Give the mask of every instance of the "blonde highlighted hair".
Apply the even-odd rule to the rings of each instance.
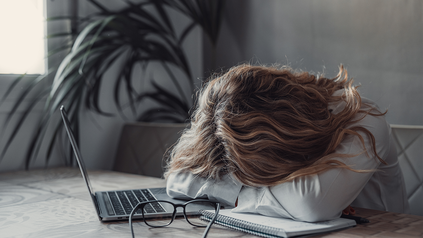
[[[357,132],[363,132],[372,140],[373,152],[377,158],[383,162],[376,152],[374,136],[364,127],[348,127],[368,114],[377,116],[385,114],[372,109],[362,110],[361,99],[356,87],[352,86],[353,81],[348,79],[347,71],[340,65],[338,76],[332,79],[315,76],[306,72],[296,72],[289,68],[280,68],[248,65],[244,64],[232,68],[225,73],[210,79],[200,92],[197,106],[192,118],[190,127],[185,130],[170,152],[166,176],[173,172],[189,171],[201,177],[217,179],[224,174],[233,173],[234,177],[244,184],[252,186],[270,186],[289,181],[301,176],[316,174],[334,168],[343,168],[360,172],[333,158],[338,157],[351,157],[357,155],[344,155],[334,154],[335,149],[346,135],[354,135],[359,137],[365,149],[363,137]],[[341,112],[334,114],[328,108],[329,103],[337,103],[345,101],[345,107]],[[336,90],[343,90],[342,96],[333,96]]]

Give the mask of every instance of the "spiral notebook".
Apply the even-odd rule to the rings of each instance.
[[[252,234],[254,235],[271,238],[280,237],[289,237],[314,234],[319,233],[332,231],[354,226],[357,225],[355,221],[350,219],[340,218],[328,221],[311,223],[305,222],[295,221],[291,219],[269,217],[260,215],[243,213],[234,213],[229,209],[227,210],[221,210],[218,215],[215,224]],[[206,210],[201,212],[202,214],[201,219],[210,221],[214,215],[214,211]]]

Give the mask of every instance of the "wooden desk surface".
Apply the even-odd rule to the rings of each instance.
[[[128,222],[114,222],[102,223],[98,219],[81,175],[77,168],[56,168],[55,169],[24,171],[4,173],[0,174],[0,237],[131,237]],[[313,237],[409,237],[423,237],[423,217],[414,215],[392,213],[366,209],[356,208],[358,215],[368,218],[370,223],[335,232],[318,235]],[[90,179],[95,191],[137,188],[165,187],[165,181],[161,179],[108,171],[89,171]],[[201,237],[203,229],[190,226],[183,219],[178,219],[168,227],[162,228],[149,228],[142,222],[135,222],[134,227],[137,237],[182,237],[186,238]],[[243,233],[231,230],[217,226],[213,226],[209,233],[208,237],[257,237]]]

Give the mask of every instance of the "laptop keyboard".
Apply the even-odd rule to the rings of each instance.
[[[135,190],[119,191],[107,192],[109,198],[113,208],[115,215],[129,215],[133,209],[138,203],[148,201],[154,201],[156,200],[149,190],[145,189]],[[144,207],[144,213],[154,213],[165,212],[164,208],[158,203],[154,203],[148,204]],[[135,214],[141,214],[141,210],[137,210]]]

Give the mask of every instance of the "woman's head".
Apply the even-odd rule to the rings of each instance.
[[[187,170],[202,177],[216,178],[231,171],[236,178],[245,184],[254,186],[261,185],[273,185],[306,174],[310,174],[325,170],[331,163],[324,161],[334,150],[348,131],[346,127],[360,109],[362,100],[341,66],[338,76],[334,79],[319,78],[306,72],[296,72],[288,68],[280,68],[245,65],[239,65],[221,75],[210,79],[199,94],[198,104],[193,116],[190,128],[186,129],[178,142],[173,148],[167,173]],[[344,110],[336,114],[331,113],[328,108],[329,103],[335,103],[341,101],[347,102]],[[336,90],[344,90],[343,96],[332,96]],[[335,162],[335,167],[340,165]]]

